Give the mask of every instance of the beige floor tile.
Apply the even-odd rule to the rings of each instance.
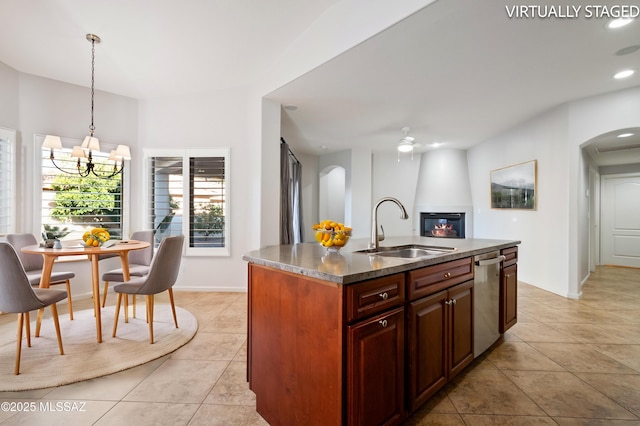
[[[247,313],[233,312],[223,312],[207,323],[202,326],[202,332],[223,333],[247,333]]]
[[[403,424],[403,426],[432,426],[436,425],[441,426],[452,426],[465,425],[465,423],[459,414],[447,413],[429,413],[423,416],[413,416],[407,419]]]
[[[206,404],[235,405],[240,405],[255,406],[255,394],[249,388],[246,378],[246,363],[242,362],[231,362],[206,398],[202,403]]]
[[[504,373],[540,407],[550,416],[559,416],[608,419],[637,419],[634,415],[606,396],[571,373],[566,372],[503,371]]]
[[[202,332],[197,333],[193,340],[187,345],[180,348],[171,355],[171,359],[215,360],[231,360],[235,357],[246,340],[246,334],[218,333]]]
[[[637,343],[629,333],[624,333],[620,328],[624,328],[625,324],[610,324],[612,325],[602,324],[564,323],[553,324],[553,328],[562,333],[574,337],[573,342],[592,343],[630,344]]]
[[[469,415],[461,415],[465,425],[474,426],[534,426],[557,425],[551,418],[544,416],[509,416]]]
[[[585,372],[618,373],[631,374],[637,372],[630,368],[610,357],[584,344],[564,343],[542,343],[534,342],[530,345],[569,371],[574,372]]]
[[[542,323],[538,322],[534,323],[523,323],[519,322],[507,332],[514,334],[524,341],[531,342],[576,342],[577,340],[572,335],[564,333],[554,325],[553,327],[546,323]]]
[[[123,400],[127,401],[148,402],[200,403],[204,400],[229,363],[224,361],[177,360],[169,359],[132,390]]]
[[[125,397],[129,392],[139,384],[170,357],[166,356],[142,365],[113,374],[85,381],[75,383],[55,388],[45,397],[48,399],[102,400],[118,401]]]
[[[161,425],[174,426],[187,425],[199,407],[199,404],[159,403],[137,402],[120,402],[101,418],[95,425],[100,426],[145,425]]]
[[[604,354],[633,369],[638,373],[640,373],[640,345],[615,345],[589,344],[590,347]]]
[[[505,342],[496,347],[489,353],[488,358],[499,370],[529,370],[552,371],[563,371],[562,367],[525,342]]]
[[[487,369],[481,370],[470,370],[460,378],[456,378],[452,390],[447,393],[458,413],[466,414],[533,415],[537,416],[545,414],[534,402],[500,371]]]
[[[599,373],[576,373],[577,376],[613,400],[621,406],[638,416],[640,422],[640,375],[605,374]]]
[[[560,426],[640,426],[640,421],[636,420],[623,420],[601,419],[594,419],[558,417],[553,417],[553,420]]]
[[[211,405],[205,404],[200,406],[198,411],[189,423],[189,426],[197,426],[201,425],[216,426],[268,426],[268,423],[255,411],[255,407],[243,406],[221,405]]]

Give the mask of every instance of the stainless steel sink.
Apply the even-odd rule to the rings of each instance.
[[[455,251],[455,248],[436,246],[412,245],[401,245],[403,246],[380,247],[377,249],[368,249],[357,251],[355,253],[359,253],[389,257],[406,258],[411,259],[429,257],[434,257]]]

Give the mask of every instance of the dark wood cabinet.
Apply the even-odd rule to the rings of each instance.
[[[501,250],[501,254],[505,256],[502,266],[500,280],[499,324],[499,332],[503,333],[517,323],[517,264],[518,252],[516,247]]]
[[[410,303],[408,310],[408,390],[409,410],[413,411],[425,402],[473,360],[473,281],[468,281]]]
[[[347,388],[348,408],[347,413],[349,425],[396,425],[405,417],[404,399],[405,347],[404,308],[398,308],[390,312],[357,323],[348,327],[348,351]]]
[[[473,361],[474,268],[471,256],[408,271],[343,285],[253,263],[249,263],[247,376],[250,388],[256,394],[256,409],[270,425],[398,425]],[[506,257],[501,274],[500,309],[501,333],[516,321],[517,251],[515,247],[501,250]]]

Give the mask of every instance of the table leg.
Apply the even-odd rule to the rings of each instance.
[[[100,305],[99,272],[99,255],[89,255],[91,263],[92,277],[92,281],[93,297],[96,326],[97,342],[102,343],[101,311]]]
[[[43,268],[41,276],[40,284],[40,288],[49,288],[50,284],[50,279],[52,271],[55,258],[54,256],[49,256],[43,255]],[[40,333],[41,325],[44,309],[39,309],[38,311],[36,324],[35,337],[39,337]]]

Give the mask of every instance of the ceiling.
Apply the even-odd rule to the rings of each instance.
[[[620,49],[640,45],[640,20],[614,31],[606,28],[607,19],[526,19],[508,18],[504,0],[438,0],[392,27],[269,94],[269,98],[297,107],[295,111],[283,110],[283,132],[296,152],[321,154],[351,147],[393,151],[402,136],[401,128],[407,127],[422,151],[432,149],[431,144],[439,141],[444,147],[466,149],[540,113],[568,101],[640,85],[640,72],[625,80],[614,80],[611,75],[623,68],[640,69],[640,49],[625,55],[615,55]],[[252,84],[283,55],[296,39],[339,0],[233,0],[112,0],[105,2],[66,0],[0,0],[0,13],[5,18],[0,29],[0,60],[19,71],[84,86],[90,86],[90,45],[84,36],[91,31],[103,39],[96,49],[96,89],[139,99],[145,99],[228,89]],[[640,149],[632,149],[613,162],[640,163]],[[552,6],[577,4],[544,0],[535,4]],[[606,136],[605,145],[622,143],[613,134]],[[601,153],[594,157],[605,166],[607,154]],[[597,3],[612,6],[620,2],[607,0]],[[640,143],[627,137],[623,143]]]

